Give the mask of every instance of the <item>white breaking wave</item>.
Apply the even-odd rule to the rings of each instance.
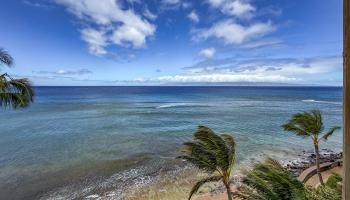
[[[326,101],[320,101],[312,99],[305,99],[307,100],[302,100],[302,102],[315,103],[319,103],[334,104],[339,104],[340,106],[341,102]]]
[[[201,106],[208,106],[206,105],[195,103],[167,103],[169,104],[164,104],[157,107],[158,109],[162,108],[166,108],[181,107],[186,107]]]

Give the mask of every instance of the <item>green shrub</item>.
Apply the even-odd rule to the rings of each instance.
[[[333,175],[329,177],[326,183],[326,185],[330,187],[331,188],[335,189],[339,187],[339,183],[343,182],[342,181],[342,177],[339,174],[335,173],[333,173]]]

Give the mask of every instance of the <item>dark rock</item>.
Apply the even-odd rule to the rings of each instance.
[[[298,155],[298,157],[290,160],[286,160],[283,162],[283,166],[288,170],[292,172],[295,176],[299,176],[303,170],[307,169],[311,166],[315,165],[316,161],[316,156],[314,152],[308,152],[304,150],[303,150],[301,155]],[[323,149],[320,153],[320,163],[330,162],[334,162],[342,158],[342,152],[337,153],[327,149]]]

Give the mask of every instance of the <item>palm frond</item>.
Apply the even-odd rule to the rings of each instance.
[[[247,172],[246,177],[243,178],[243,187],[239,188],[241,199],[259,199],[261,200],[266,199],[276,200],[283,199],[288,200],[301,199],[305,199],[305,193],[304,189],[303,184],[298,181],[291,173],[286,170],[276,161],[272,159],[269,159],[263,163],[260,163],[254,166],[253,171]]]
[[[321,112],[318,110],[312,110],[309,112],[297,113],[293,115],[291,119],[286,123],[281,126],[287,131],[293,132],[297,135],[305,137],[312,136],[316,138],[318,138],[318,136],[324,129]]]
[[[234,139],[231,135],[227,134],[222,134],[221,136],[224,141],[225,141],[226,145],[229,150],[229,157],[230,167],[231,169],[234,164],[235,158],[235,154],[236,144]]]
[[[205,147],[215,155],[215,158],[218,166],[224,170],[227,170],[229,167],[229,150],[226,145],[225,141],[218,135],[213,132],[210,128],[203,126],[199,126],[197,130],[194,135],[195,142],[196,141],[202,143]]]
[[[209,173],[211,173],[215,171],[217,166],[217,164],[215,156],[210,150],[206,149],[206,145],[205,147],[202,143],[196,142],[185,142],[181,151],[182,155],[177,158],[180,158],[188,161],[200,169],[204,170]]]
[[[8,66],[12,66],[14,62],[12,57],[11,56],[8,52],[1,48],[0,49],[0,65],[3,64]]]
[[[306,137],[311,135],[305,130],[295,123],[295,120],[291,120],[289,121],[285,124],[282,125],[283,129],[286,131],[294,132],[296,134],[300,136],[302,136]]]
[[[194,193],[195,194],[203,184],[210,182],[215,182],[219,181],[224,177],[220,176],[212,176],[207,178],[206,178],[199,181],[193,186],[190,192],[189,198],[188,199],[190,200]]]
[[[8,107],[19,108],[17,107],[23,108],[29,106],[30,103],[33,102],[34,91],[30,82],[28,79],[14,79],[9,76],[10,75],[4,74],[0,76],[0,106],[3,107]]]
[[[327,131],[322,137],[325,141],[326,140],[332,135],[333,135],[333,134],[335,131],[340,129],[340,127],[333,127]]]

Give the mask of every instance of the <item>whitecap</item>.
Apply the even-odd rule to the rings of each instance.
[[[169,104],[164,104],[156,107],[157,109],[166,108],[181,107],[187,107],[202,106],[208,106],[206,105],[195,103],[167,103]]]
[[[319,103],[334,104],[339,104],[340,106],[341,102],[327,101],[322,101],[311,99],[305,99],[307,100],[302,100],[302,102],[313,103]]]

